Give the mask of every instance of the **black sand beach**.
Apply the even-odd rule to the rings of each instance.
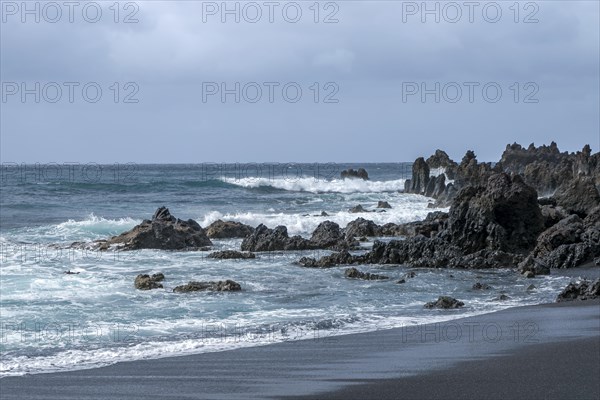
[[[566,399],[600,399],[600,303],[598,299],[509,309],[499,312],[440,323],[359,334],[283,343],[215,353],[122,363],[98,369],[5,378],[0,380],[2,399],[242,399],[250,398],[379,399]]]

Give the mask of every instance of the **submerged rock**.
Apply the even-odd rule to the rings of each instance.
[[[360,205],[355,206],[350,209],[349,210],[350,213],[358,213],[369,212],[369,211],[363,208],[362,205],[358,204]]]
[[[221,259],[252,259],[256,258],[255,254],[248,252],[242,252],[231,250],[224,250],[220,251],[214,252],[208,255],[208,258]]]
[[[478,282],[472,286],[472,289],[477,290],[487,290],[492,289],[492,287],[486,284],[485,284]]]
[[[430,302],[426,303],[424,307],[430,309],[434,308],[447,309],[455,309],[464,306],[464,303],[460,301],[449,296],[440,296],[437,301]]]
[[[164,280],[164,274],[158,273],[151,276],[147,274],[141,274],[136,276],[134,283],[135,288],[141,290],[148,290],[160,288],[163,288],[163,284],[158,283]]]
[[[386,276],[362,272],[355,268],[350,268],[345,270],[345,276],[348,278],[356,279],[371,280],[383,280],[388,279],[390,278]]]
[[[204,231],[197,222],[191,219],[184,221],[172,216],[166,207],[160,207],[155,213],[152,220],[146,220],[129,231],[105,241],[98,241],[99,249],[104,250],[113,245],[119,245],[121,250],[155,249],[168,250],[197,250],[208,246],[212,246],[212,243]]]
[[[241,291],[241,285],[231,280],[227,280],[225,281],[209,281],[205,282],[191,281],[187,284],[178,286],[173,289],[173,292],[184,293],[184,292],[207,291]]]
[[[557,302],[569,301],[576,300],[584,300],[595,299],[600,297],[600,278],[593,281],[585,280],[575,283],[570,283],[557,297]]]
[[[386,209],[390,209],[392,208],[390,204],[386,201],[378,201],[378,204],[376,208]]]

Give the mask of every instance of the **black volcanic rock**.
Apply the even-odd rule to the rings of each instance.
[[[425,161],[423,157],[419,157],[414,161],[412,168],[412,178],[410,181],[410,193],[425,194],[430,177],[430,169],[428,165]]]
[[[355,268],[348,268],[350,269],[346,269],[344,274],[348,278],[356,279],[371,280],[385,280],[390,278],[386,276],[362,272]]]
[[[136,276],[134,283],[135,288],[141,290],[148,290],[160,288],[163,288],[163,285],[159,282],[163,281],[165,277],[162,273],[158,273],[151,276],[147,274],[141,274]]]
[[[391,209],[392,208],[390,204],[386,201],[378,201],[378,204],[376,208],[389,209]]]
[[[204,247],[213,245],[204,231],[197,222],[191,219],[184,221],[176,218],[172,216],[166,207],[161,207],[155,212],[152,220],[145,220],[131,230],[105,241],[100,241],[96,242],[102,250],[106,249],[112,245],[119,245],[121,250],[155,249],[168,250],[197,250]]]
[[[242,289],[240,284],[234,281],[230,280],[224,281],[217,281],[219,282],[209,281],[205,282],[191,281],[188,284],[177,286],[173,289],[173,292],[180,293],[192,292],[201,291],[239,291]]]
[[[440,296],[437,301],[431,302],[426,303],[424,307],[430,309],[434,308],[447,309],[455,309],[464,306],[464,303],[460,301],[449,296]]]
[[[255,254],[247,252],[242,252],[231,250],[224,250],[220,251],[214,252],[208,255],[208,258],[221,259],[252,259],[256,258]]]
[[[469,254],[483,249],[507,251],[517,253],[530,250],[535,246],[537,236],[542,231],[544,222],[537,200],[537,194],[534,189],[526,185],[518,175],[511,178],[505,174],[496,174],[490,177],[485,187],[477,187],[469,186],[460,191],[453,202],[449,214],[448,227],[447,231],[452,244],[458,247],[465,253]]]
[[[343,179],[350,178],[357,178],[365,180],[369,179],[367,171],[363,168],[359,168],[358,170],[350,169],[344,170],[340,173],[340,177]]]
[[[253,233],[254,229],[250,226],[239,222],[218,220],[210,224],[206,229],[206,233],[209,238],[244,238],[249,235]]]
[[[355,206],[350,209],[349,210],[350,213],[358,213],[369,212],[369,211],[363,208],[362,205],[358,204],[360,205]]]
[[[559,187],[553,197],[556,201],[557,205],[562,207],[569,212],[577,214],[582,217],[584,217],[594,208],[600,205],[600,195],[591,177],[579,177],[576,179],[569,180]]]
[[[557,297],[557,302],[571,301],[576,300],[584,300],[595,299],[600,297],[600,278],[593,281],[586,280],[576,283],[570,283]]]
[[[523,262],[519,264],[519,270],[524,271],[532,271],[536,273],[552,268],[571,268],[590,263],[600,256],[600,205],[592,210],[586,218],[582,220],[578,215],[574,214],[562,220],[546,230],[537,238],[536,246]]]
[[[261,223],[251,235],[246,237],[241,244],[241,251],[267,251],[290,250],[305,250],[313,248],[310,241],[299,236],[289,237],[285,226],[278,226],[274,229],[270,229]]]

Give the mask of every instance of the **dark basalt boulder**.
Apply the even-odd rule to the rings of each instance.
[[[242,252],[231,250],[220,251],[214,252],[208,255],[208,258],[221,259],[252,259],[256,258],[255,254],[248,252]]]
[[[577,214],[583,218],[590,213],[592,209],[600,205],[600,195],[591,177],[580,177],[580,178],[567,181],[566,183],[559,187],[553,197],[556,201],[557,205],[563,207],[567,212]]]
[[[289,237],[285,226],[278,226],[274,229],[270,229],[261,223],[251,235],[245,238],[244,239],[241,245],[241,251],[267,251],[290,250],[305,250],[313,248],[310,241],[299,236]]]
[[[543,229],[544,221],[537,200],[537,194],[535,190],[524,183],[518,175],[510,177],[506,174],[502,173],[493,175],[489,178],[486,186],[469,186],[461,190],[453,201],[449,214],[448,227],[448,233],[451,243],[459,248],[466,254],[473,253],[483,249],[520,253],[531,249],[535,246],[536,238]]]
[[[464,303],[460,301],[449,296],[440,296],[437,301],[430,302],[426,303],[424,307],[430,309],[436,308],[445,309],[455,309],[464,306]]]
[[[311,268],[328,268],[339,265],[350,264],[354,263],[356,260],[356,258],[346,251],[335,253],[325,256],[317,260],[315,258],[307,257],[302,257],[298,262],[298,264],[304,267]]]
[[[314,249],[332,249],[339,250],[357,247],[359,246],[359,242],[352,237],[346,236],[337,223],[329,221],[325,221],[320,223],[312,234],[310,241]]]
[[[355,220],[348,223],[344,230],[346,237],[361,237],[365,236],[370,237],[375,236],[379,236],[379,226],[372,221],[360,217]]]
[[[438,149],[435,153],[426,160],[426,162],[431,169],[443,168],[446,175],[449,179],[454,179],[458,165],[457,163],[450,159],[447,153],[443,151]]]
[[[555,268],[570,268],[592,263],[596,257],[600,257],[600,206],[590,211],[589,215],[583,220],[575,214],[563,219],[539,235],[536,246],[519,266],[520,271],[532,271],[538,274],[548,269]]]
[[[351,169],[343,170],[340,174],[340,175],[342,179],[351,178],[357,178],[365,180],[369,179],[367,171],[363,168],[359,168],[358,170]]]
[[[349,210],[350,213],[358,213],[369,212],[369,211],[363,208],[362,205],[358,204],[360,205],[355,206],[350,209]]]
[[[570,283],[557,297],[557,302],[571,301],[576,300],[588,300],[593,299],[600,298],[600,278],[593,281],[585,280],[581,281],[577,283]]]
[[[362,272],[355,268],[350,268],[345,270],[345,276],[348,278],[354,279],[373,280],[382,280],[389,279],[389,277],[381,275]]]
[[[239,222],[218,220],[210,224],[206,229],[206,233],[209,238],[216,238],[220,239],[229,238],[244,238],[252,234],[255,229],[250,226]]]
[[[390,204],[386,201],[378,201],[378,204],[376,208],[386,209],[390,209],[392,208]]]
[[[187,284],[178,286],[173,289],[173,292],[182,293],[188,292],[203,291],[239,291],[242,289],[240,284],[231,280],[227,280],[225,281],[220,281],[216,282],[212,281],[203,282],[191,281]]]
[[[100,241],[96,242],[102,251],[113,245],[118,245],[120,250],[156,249],[167,250],[197,250],[208,246],[212,246],[212,243],[204,231],[197,222],[191,219],[184,221],[172,216],[166,207],[160,207],[155,213],[152,220],[145,220],[131,230],[105,241]]]
[[[136,276],[134,283],[134,288],[141,290],[148,290],[160,288],[163,288],[163,285],[159,282],[163,281],[165,277],[162,273],[158,273],[151,276],[147,274],[141,274]]]

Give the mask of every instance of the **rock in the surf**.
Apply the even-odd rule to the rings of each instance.
[[[136,276],[134,283],[135,288],[141,290],[149,290],[154,289],[163,288],[163,284],[159,283],[165,279],[164,274],[160,273],[151,275],[145,274],[140,274]]]
[[[160,207],[155,213],[152,220],[145,220],[140,224],[128,231],[105,241],[98,241],[101,250],[113,245],[119,246],[119,250],[156,249],[165,250],[196,250],[213,245],[204,230],[197,222],[191,219],[186,221],[173,217],[166,207]]]
[[[218,220],[210,224],[206,229],[206,233],[209,238],[219,239],[232,238],[244,238],[250,235],[254,230],[254,228],[248,225],[239,222],[231,221],[226,221]]]
[[[229,280],[223,281],[205,281],[207,282],[190,281],[188,284],[177,286],[173,289],[173,292],[182,293],[188,292],[205,291],[238,291],[242,290],[241,285],[235,281]]]

